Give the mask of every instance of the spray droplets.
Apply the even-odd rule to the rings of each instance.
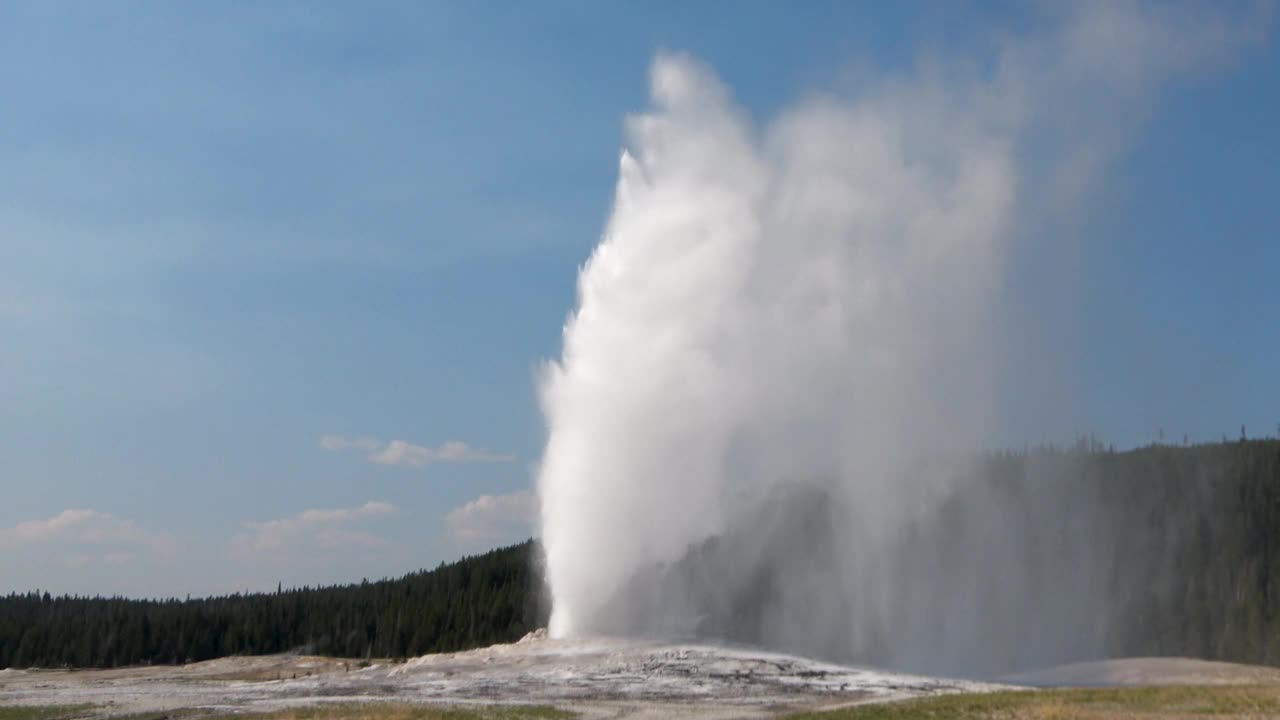
[[[797,104],[761,126],[754,125],[711,71],[685,55],[659,55],[651,71],[652,110],[628,119],[613,216],[579,278],[578,307],[565,326],[562,357],[544,368],[539,390],[549,436],[538,478],[547,577],[553,597],[552,634],[654,632],[707,625],[691,611],[680,585],[721,588],[726,615],[769,628],[750,635],[787,649],[851,655],[899,641],[879,622],[911,592],[951,593],[960,619],[981,588],[932,586],[927,578],[901,578],[885,552],[928,509],[944,502],[955,465],[921,463],[921,453],[978,447],[990,440],[1000,387],[994,376],[1010,333],[998,323],[1005,261],[1016,236],[1057,221],[1120,138],[1160,73],[1189,66],[1212,54],[1205,44],[1179,41],[1196,25],[1109,3],[1083,7],[1053,32],[1003,46],[989,76],[933,70],[871,86],[852,99],[821,98]],[[1085,60],[1100,42],[1131,72],[1119,75]],[[1116,27],[1142,34],[1143,42],[1114,44]],[[729,595],[753,592],[755,607],[747,614]],[[1079,111],[1101,98],[1109,117]]]

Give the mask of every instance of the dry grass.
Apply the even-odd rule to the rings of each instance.
[[[70,720],[83,717],[92,709],[80,706],[63,706],[31,707],[20,706],[16,707],[0,707],[0,720]]]
[[[1137,720],[1161,718],[1190,719],[1232,717],[1280,720],[1280,685],[1255,685],[1251,686],[1192,686],[1129,688],[1043,690],[951,695],[892,703],[860,706],[833,711],[808,713],[791,716],[791,720]]]
[[[463,708],[429,707],[395,703],[372,702],[368,703],[336,703],[263,713],[211,716],[199,710],[182,710],[120,716],[116,720],[566,720],[573,718],[573,714],[551,708],[528,706],[494,706]],[[47,707],[0,707],[0,720],[77,720],[101,714],[101,709],[87,706],[51,706]]]
[[[235,716],[235,720],[562,720],[573,718],[572,714],[551,708],[524,706],[494,706],[467,708],[449,708],[418,706],[403,704],[374,702],[355,704],[329,704],[261,714]]]

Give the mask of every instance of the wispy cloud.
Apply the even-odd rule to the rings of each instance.
[[[319,442],[323,449],[334,451],[345,450],[359,450],[365,453],[369,462],[376,464],[420,467],[437,463],[506,463],[515,461],[514,455],[492,452],[471,446],[462,441],[450,440],[435,448],[415,444],[400,440],[393,440],[386,443],[371,437],[350,438],[339,435],[324,435]]]
[[[463,545],[495,544],[520,541],[530,536],[537,513],[537,498],[530,490],[502,495],[484,495],[449,512],[446,518],[446,527],[451,539]]]
[[[393,513],[397,510],[390,502],[370,501],[359,507],[332,509],[309,509],[290,517],[264,521],[247,521],[240,523],[245,531],[235,536],[232,541],[233,550],[244,552],[274,551],[287,547],[302,544],[315,549],[329,550],[345,547],[384,547],[387,543],[380,536],[351,527],[366,519]]]
[[[141,528],[132,521],[92,509],[67,509],[52,517],[21,522],[11,527],[0,528],[0,553],[26,550],[41,546],[57,546],[67,548],[70,554],[65,559],[86,563],[103,562],[118,565],[133,562],[142,554],[163,556],[173,554],[174,544],[169,536]]]

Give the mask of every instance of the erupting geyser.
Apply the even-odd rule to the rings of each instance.
[[[1079,577],[1095,559],[1087,550],[1031,560],[1000,556],[1035,521],[1006,522],[994,507],[975,527],[940,530],[912,545],[915,562],[903,563],[903,541],[945,498],[961,463],[937,455],[990,443],[999,385],[994,376],[1013,333],[999,322],[1006,260],[1016,240],[1063,220],[1116,147],[1157,80],[1229,47],[1235,32],[1216,18],[1106,3],[1082,7],[1042,36],[1007,43],[987,70],[973,64],[924,65],[915,74],[865,85],[850,97],[815,97],[757,125],[709,70],[687,56],[662,54],[652,63],[652,110],[628,119],[613,216],[579,279],[579,306],[565,327],[562,358],[544,369],[540,390],[549,436],[538,479],[547,576],[553,598],[551,634],[710,632],[799,651],[916,665],[964,663],[964,653],[984,652],[972,615],[993,610],[1069,629],[1087,622],[1098,598]],[[1064,564],[1062,588],[1048,588],[1019,574],[1033,560]],[[1045,656],[1087,654],[1095,634],[1067,631]],[[931,614],[929,636],[903,619],[913,610]],[[982,581],[991,562],[1008,562],[997,583]]]
[[[724,530],[736,509],[751,507],[780,482],[847,476],[859,495],[888,504],[889,489],[878,485],[910,435],[957,427],[980,430],[985,402],[982,321],[996,281],[1016,183],[1009,142],[970,108],[944,114],[949,99],[924,91],[858,107],[820,101],[788,113],[760,137],[710,72],[686,57],[661,56],[651,72],[655,112],[630,119],[614,213],[603,240],[580,275],[581,306],[566,330],[563,360],[548,370],[542,390],[550,431],[540,484],[550,585],[554,592],[552,634],[598,630],[603,607],[634,571],[653,562],[675,560],[693,543]]]

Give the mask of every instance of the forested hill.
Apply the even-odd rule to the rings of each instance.
[[[890,497],[820,480],[780,487],[752,510],[733,517],[722,534],[694,547],[679,561],[642,570],[619,595],[616,623],[636,634],[669,632],[674,621],[698,634],[844,662],[948,676],[998,677],[1018,670],[1107,657],[1166,655],[1280,665],[1280,440],[1245,440],[1189,446],[1159,444],[1118,453],[1085,437],[1073,447],[990,453],[964,461],[952,458],[902,472]],[[913,509],[902,525],[875,524],[891,500]]]
[[[1185,447],[1161,444],[1119,453],[1087,441],[1066,449],[1044,448],[986,455],[951,480],[944,502],[928,502],[901,537],[864,558],[856,541],[860,512],[875,513],[876,504],[843,508],[818,494],[769,503],[762,518],[691,548],[687,557],[639,579],[665,623],[674,607],[697,621],[697,633],[853,662],[940,673],[998,674],[1081,659],[1143,655],[1172,655],[1280,665],[1280,440],[1242,440]],[[228,655],[297,651],[348,657],[404,657],[512,641],[546,622],[537,546],[531,541],[400,578],[356,585],[182,601],[64,598],[30,594],[0,598],[0,667],[111,666],[203,660]],[[826,593],[835,574],[896,599],[887,607],[858,602],[857,593]],[[627,597],[630,618],[644,620],[641,592]]]
[[[532,540],[399,578],[351,585],[202,599],[155,601],[102,598],[52,597],[34,593],[0,597],[0,667],[106,667],[150,663],[182,663],[238,654],[268,654],[292,651],[348,657],[405,657],[513,641],[532,629],[544,626],[547,618]]]

